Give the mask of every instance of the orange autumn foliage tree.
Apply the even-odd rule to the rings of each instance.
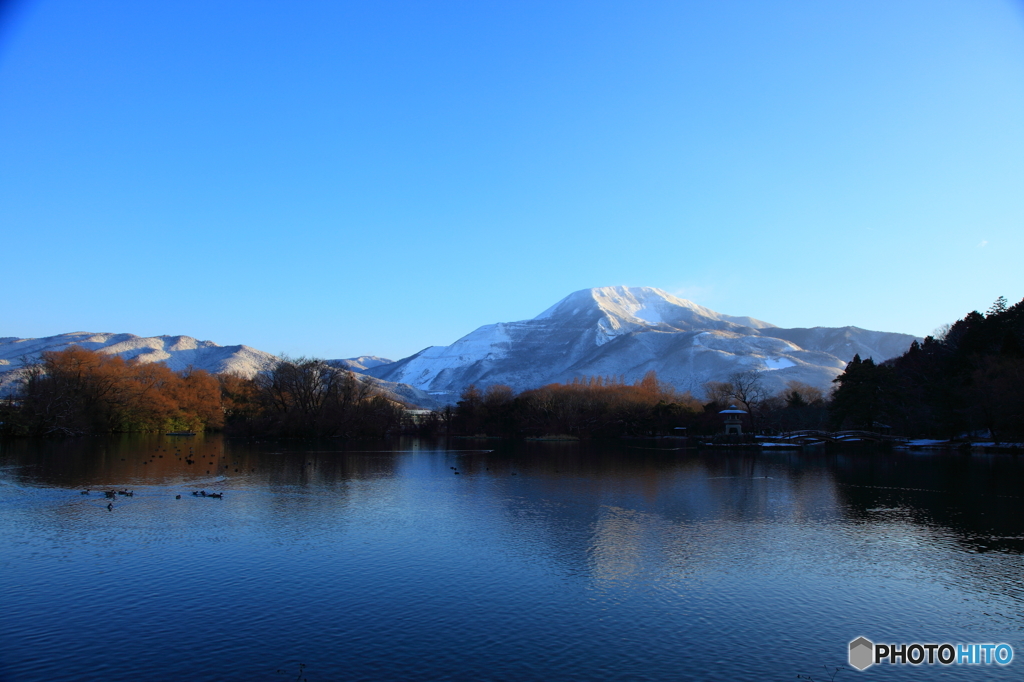
[[[699,411],[702,405],[687,392],[681,393],[658,380],[655,372],[650,371],[639,381],[629,384],[618,378],[591,377],[583,379],[577,378],[566,384],[552,384],[521,394],[538,422],[546,431],[581,436],[651,435],[665,432],[688,421],[688,416]]]
[[[551,384],[516,394],[507,386],[489,386],[483,394],[474,386],[467,388],[458,404],[454,421],[455,429],[464,433],[508,436],[527,435],[564,434],[579,437],[613,437],[653,435],[671,433],[677,427],[686,425],[702,408],[701,403],[687,392],[680,393],[669,385],[660,382],[654,372],[648,372],[640,381],[630,384],[621,379],[599,377],[577,378],[566,384]]]
[[[242,424],[248,424],[254,421],[260,412],[259,397],[256,384],[253,380],[231,373],[217,375],[221,393],[221,401],[225,420],[229,423]]]
[[[27,432],[37,435],[103,433],[219,428],[224,424],[219,383],[202,369],[176,373],[160,363],[143,364],[73,346],[65,350],[44,352],[39,363],[29,367],[20,393],[21,419]]]

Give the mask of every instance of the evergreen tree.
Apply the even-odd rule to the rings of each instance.
[[[1003,296],[999,296],[992,305],[987,313],[987,317],[989,317],[1001,314],[1007,311],[1007,299]]]
[[[844,372],[833,381],[838,385],[833,395],[831,410],[833,425],[838,428],[847,429],[874,430],[877,422],[882,417],[890,381],[891,368],[876,365],[871,357],[862,361],[858,353],[847,366]]]

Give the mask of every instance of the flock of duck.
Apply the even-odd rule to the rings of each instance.
[[[118,496],[134,497],[134,491],[130,491],[126,489],[120,490],[106,490],[102,491],[107,499],[114,499]],[[196,463],[194,449],[190,445],[188,455],[184,455],[182,451],[175,450],[174,453],[179,459],[183,459],[188,465],[192,465]],[[217,492],[211,492],[209,493],[204,490],[194,490],[191,495],[198,497],[207,497],[217,499],[223,499],[223,493]],[[91,495],[92,489],[81,490],[81,495]],[[112,511],[114,507],[112,502],[108,502],[107,507],[108,511]],[[178,493],[174,498],[180,500],[183,496]],[[143,464],[148,464],[151,460],[145,461],[144,459]],[[162,453],[155,458],[163,458]],[[212,458],[209,465],[213,465]],[[224,468],[229,468],[226,464]],[[208,469],[206,473],[211,473]],[[235,472],[239,471],[236,467]]]
[[[133,497],[135,493],[126,489],[120,490],[106,490],[102,491],[107,499],[114,499],[118,496]],[[197,490],[192,492],[192,495],[198,497],[207,497],[217,499],[223,499],[223,493],[217,492],[212,492],[208,493],[204,490]],[[90,489],[82,490],[80,494],[86,496],[91,495],[93,491]],[[111,501],[107,506],[108,511],[113,511],[113,504]],[[180,500],[183,495],[177,494],[174,498]]]
[[[449,466],[449,469],[452,470],[455,475],[459,475],[462,473],[457,470],[457,467],[453,466]],[[511,472],[512,477],[517,475],[517,473],[515,472]],[[486,471],[490,472],[490,468],[486,468]]]
[[[134,491],[124,490],[109,490],[103,491],[106,497],[110,499],[114,499],[118,496],[134,497]],[[192,465],[196,463],[193,447],[190,446],[188,455],[184,455],[182,451],[175,450],[174,453],[180,459],[184,459],[187,465]],[[208,493],[204,490],[194,490],[191,494],[196,497],[208,497],[216,499],[223,499],[223,493],[215,492]],[[461,475],[456,466],[449,466],[454,475]],[[90,495],[92,490],[85,490],[80,493],[83,495]],[[113,511],[113,504],[111,501],[107,506],[108,511]],[[174,499],[181,499],[183,495],[179,494]],[[212,458],[209,465],[213,465]],[[162,454],[156,457],[163,458]],[[148,461],[144,461],[143,464],[148,464]],[[517,475],[514,471],[511,476]],[[226,464],[224,468],[229,468]],[[208,469],[206,473],[211,473]],[[238,472],[237,467],[234,471]]]

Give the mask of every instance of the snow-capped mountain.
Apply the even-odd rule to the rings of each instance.
[[[855,327],[798,329],[783,329],[753,318],[724,315],[654,288],[617,286],[582,290],[572,294],[531,320],[485,325],[448,346],[429,347],[406,359],[366,369],[367,374],[389,381],[405,383],[433,394],[455,396],[468,385],[507,384],[517,391],[586,376],[620,377],[632,382],[654,369],[661,380],[700,396],[704,382],[727,379],[730,374],[750,369],[762,371],[769,389],[781,389],[787,381],[796,380],[826,389],[856,353],[880,361],[903,353],[916,337],[904,334],[867,331]]]

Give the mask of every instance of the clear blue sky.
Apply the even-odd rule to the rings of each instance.
[[[180,334],[275,352],[331,357],[375,354],[399,359],[429,345],[448,344],[482,324],[530,318],[574,290],[619,284],[661,288],[727,314],[753,316],[781,326],[847,326],[924,335],[1003,295],[1015,303],[1024,293],[1024,3],[1007,0],[513,2],[209,2],[25,0],[0,16],[0,336],[37,337],[72,331]]]

